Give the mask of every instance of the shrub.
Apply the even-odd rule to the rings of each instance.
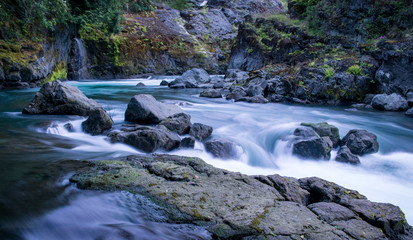
[[[352,65],[354,66],[350,66],[347,70],[346,72],[349,74],[356,75],[354,76],[358,76],[362,75],[362,70],[360,66],[358,65]]]

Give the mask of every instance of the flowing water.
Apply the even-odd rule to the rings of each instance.
[[[316,176],[359,191],[373,201],[392,203],[401,207],[409,223],[413,223],[413,131],[413,120],[400,113],[361,111],[354,109],[281,104],[265,104],[235,103],[222,99],[199,98],[199,89],[177,90],[159,86],[162,79],[170,81],[172,77],[160,77],[155,79],[67,82],[83,91],[87,96],[96,100],[108,111],[115,123],[115,128],[120,128],[124,121],[124,112],[131,97],[136,94],[151,94],[158,100],[179,105],[192,117],[192,121],[214,126],[213,138],[228,138],[239,144],[239,158],[227,160],[217,159],[205,152],[201,143],[196,143],[195,150],[175,150],[173,154],[199,157],[217,167],[249,174],[277,174],[299,178]],[[137,149],[121,144],[111,144],[102,136],[92,136],[82,133],[80,125],[85,118],[74,116],[22,115],[21,110],[31,101],[38,89],[0,91],[0,238],[11,239],[135,239],[210,239],[206,230],[192,225],[166,223],[161,209],[144,197],[130,194],[126,192],[108,193],[79,190],[68,181],[72,173],[57,170],[49,166],[63,164],[68,160],[106,159],[140,153]],[[325,121],[338,127],[342,137],[351,129],[365,129],[376,134],[380,145],[379,153],[361,157],[361,165],[355,166],[329,161],[301,160],[291,154],[291,148],[286,139],[301,122],[319,122]],[[68,132],[63,126],[70,121],[76,132]],[[139,88],[134,86],[141,81],[148,86]],[[333,160],[336,150],[332,154]]]

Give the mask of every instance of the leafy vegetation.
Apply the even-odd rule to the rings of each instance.
[[[121,26],[122,14],[125,12],[149,11],[153,9],[150,0],[38,0],[34,1],[30,0],[2,0],[0,3],[0,39],[5,41],[12,42],[28,39],[36,41],[40,41],[42,35],[48,31],[54,31],[60,26],[66,27],[70,24],[77,26],[77,29],[88,28],[94,28],[107,35],[120,32]]]

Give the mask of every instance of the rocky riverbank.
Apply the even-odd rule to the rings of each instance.
[[[390,204],[371,202],[359,193],[315,177],[300,179],[284,177],[278,175],[264,176],[249,176],[215,168],[198,158],[183,157],[168,155],[143,155],[89,162],[78,162],[80,166],[70,180],[83,189],[114,191],[126,190],[130,192],[147,196],[160,206],[168,217],[168,221],[178,223],[191,223],[204,227],[217,239],[409,239],[413,238],[412,227],[408,225],[400,209]]]

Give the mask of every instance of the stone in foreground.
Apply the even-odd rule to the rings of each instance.
[[[86,97],[77,87],[71,86],[58,80],[44,84],[40,90],[35,96],[31,103],[23,109],[23,114],[42,114],[65,115],[71,115],[88,116],[93,110],[97,108],[102,108],[99,104],[93,100]]]
[[[198,158],[164,155],[144,155],[125,157],[113,160],[77,163],[83,166],[77,168],[77,173],[69,179],[82,189],[116,191],[124,190],[145,195],[162,207],[169,222],[181,223],[185,222],[203,226],[212,234],[214,239],[355,239],[361,239],[363,235],[368,239],[412,239],[412,228],[407,223],[401,210],[391,204],[375,203],[371,202],[357,192],[341,187],[336,184],[317,178],[296,179],[273,176],[260,176],[252,177],[215,168]],[[283,196],[295,196],[290,200]],[[296,190],[302,194],[293,195]],[[277,188],[283,190],[282,195]],[[301,203],[290,201],[295,199]]]
[[[166,119],[167,118],[179,113],[183,112],[181,108],[175,105],[162,103],[158,101],[151,95],[142,94],[140,95],[135,95],[130,101],[128,105],[127,109],[125,113],[125,121],[142,124],[156,124]]]

